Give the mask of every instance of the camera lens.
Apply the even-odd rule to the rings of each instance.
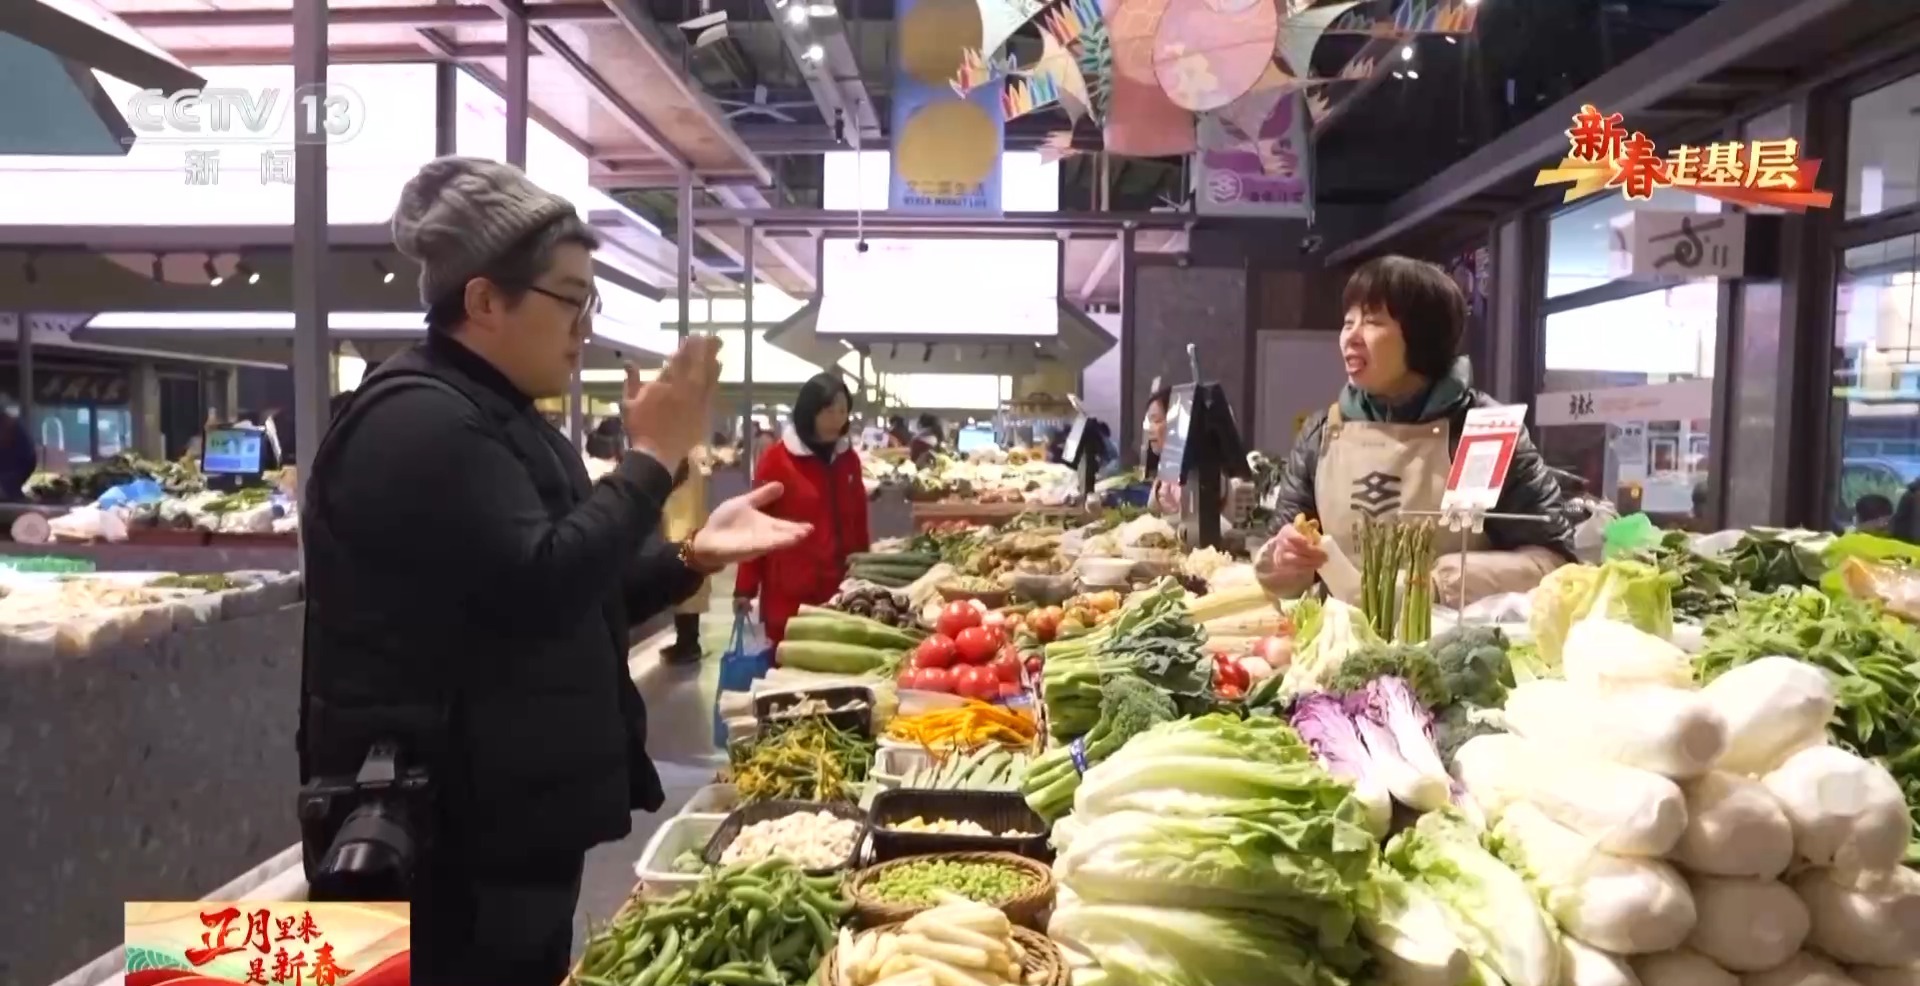
[[[374,800],[356,807],[346,818],[310,882],[312,900],[387,901],[408,899],[416,858],[416,845],[407,815],[386,800]]]

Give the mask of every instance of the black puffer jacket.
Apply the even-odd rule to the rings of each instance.
[[[1485,534],[1494,547],[1505,551],[1528,546],[1547,547],[1570,561],[1574,560],[1572,530],[1566,518],[1560,487],[1527,434],[1522,432],[1495,512],[1543,517],[1541,521],[1488,519]],[[1316,520],[1319,516],[1314,488],[1318,462],[1327,428],[1327,411],[1321,410],[1304,424],[1279,478],[1277,516],[1288,522],[1303,514]],[[1475,389],[1449,412],[1449,447],[1457,446],[1469,408],[1498,406],[1502,403]]]

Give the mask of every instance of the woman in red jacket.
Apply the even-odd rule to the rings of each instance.
[[[739,565],[736,587],[736,610],[747,611],[757,595],[768,637],[776,643],[782,639],[787,622],[804,605],[821,605],[833,596],[846,575],[848,556],[870,548],[867,497],[859,458],[848,439],[852,393],[837,374],[822,373],[806,381],[794,403],[791,422],[782,439],[768,448],[759,460],[754,475],[755,486],[775,482],[783,484],[782,496],[763,509],[769,516],[812,524],[810,536],[795,545]]]

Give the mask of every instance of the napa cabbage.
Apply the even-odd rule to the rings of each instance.
[[[1431,894],[1474,963],[1509,986],[1556,986],[1561,954],[1553,925],[1522,878],[1482,846],[1476,828],[1454,808],[1422,815],[1416,824],[1390,840],[1384,854],[1390,866],[1409,881]]]

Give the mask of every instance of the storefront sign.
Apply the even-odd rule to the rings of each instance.
[[[1741,206],[1769,206],[1791,211],[1831,207],[1832,193],[1815,188],[1820,160],[1801,157],[1801,143],[1793,137],[1719,142],[1704,146],[1682,145],[1663,155],[1645,132],[1628,130],[1621,113],[1606,113],[1594,105],[1584,105],[1568,129],[1569,153],[1558,166],[1540,170],[1535,185],[1571,184],[1562,201],[1571,202],[1609,189],[1619,189],[1629,200],[1642,201],[1664,188],[1681,188]]]
[[[1535,407],[1536,424],[1542,427],[1595,424],[1626,424],[1653,421],[1691,421],[1711,418],[1713,402],[1713,385],[1711,379],[1692,379],[1665,384],[1544,393],[1537,397]]]
[[[1233,215],[1269,218],[1305,218],[1312,213],[1312,191],[1309,164],[1308,122],[1304,92],[1293,91],[1278,95],[1251,136],[1232,123],[1229,112],[1204,113],[1198,117],[1199,150],[1195,175],[1197,210],[1202,215]]]
[[[1617,469],[1616,479],[1620,483],[1641,482],[1648,477],[1649,441],[1645,422],[1627,422],[1619,425],[1611,444]]]
[[[1441,505],[1442,514],[1492,511],[1497,505],[1528,410],[1523,405],[1473,408],[1467,414],[1453,458]]]
[[[1614,278],[1738,278],[1745,272],[1746,216],[1739,213],[1702,213],[1635,210],[1613,219],[1609,267]]]

